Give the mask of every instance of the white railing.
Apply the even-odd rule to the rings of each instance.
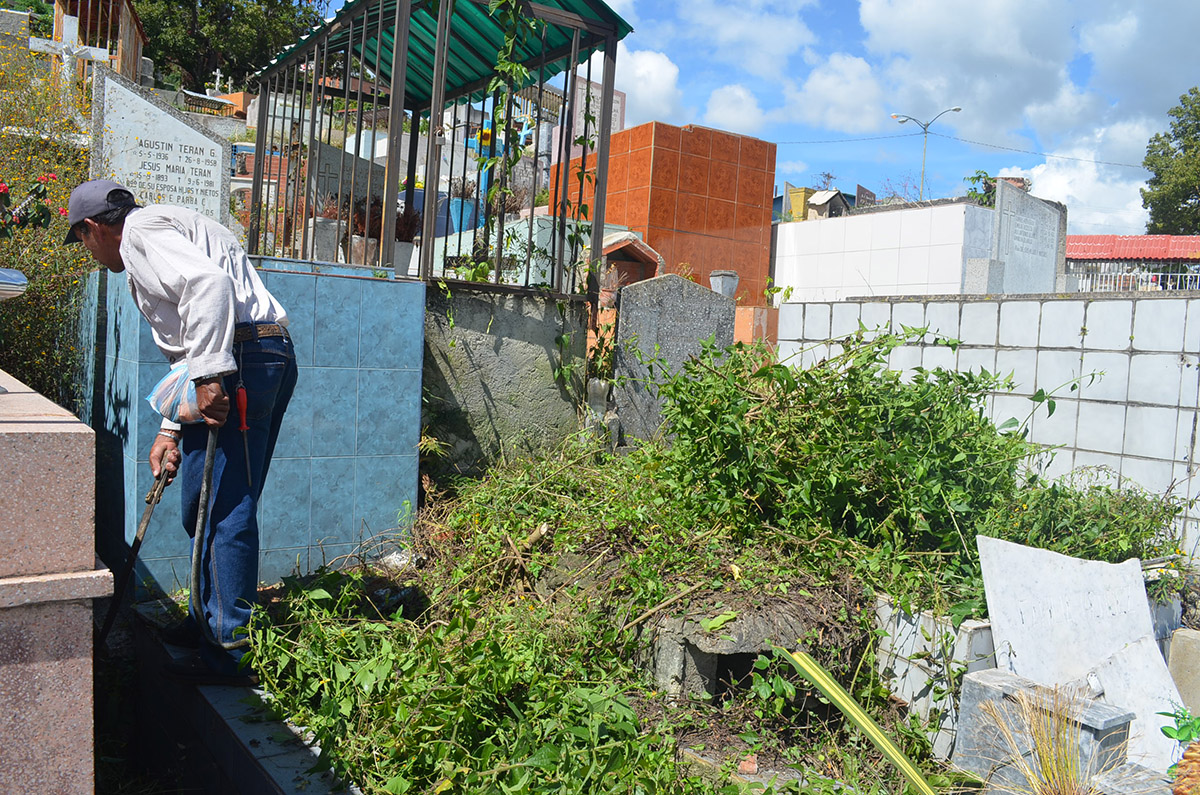
[[[1174,290],[1200,290],[1200,273],[1174,274],[1163,274],[1140,272],[1132,273],[1090,273],[1068,274],[1068,279],[1076,282],[1075,292],[1112,292]]]

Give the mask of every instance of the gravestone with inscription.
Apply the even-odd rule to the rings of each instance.
[[[1002,263],[1003,292],[1012,294],[1053,292],[1056,288],[1056,275],[1066,267],[1060,251],[1066,252],[1059,237],[1065,235],[1065,208],[1035,197],[999,178],[996,182],[995,214],[993,224],[992,257]]]
[[[231,145],[229,141],[191,123],[184,113],[164,103],[152,94],[109,70],[97,70],[93,86],[93,143],[91,177],[112,179],[128,187],[142,204],[164,203],[189,207],[230,227]]]

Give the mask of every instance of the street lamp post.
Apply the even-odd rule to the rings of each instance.
[[[927,122],[923,122],[911,116],[892,113],[891,117],[896,120],[901,124],[911,121],[921,127],[923,131],[923,153],[922,158],[921,181],[919,189],[919,200],[923,201],[923,195],[926,155],[927,147],[928,129],[935,121],[943,115],[949,112],[961,112],[961,107],[957,106],[944,110]]]

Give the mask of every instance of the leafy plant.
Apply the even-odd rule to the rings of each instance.
[[[1174,710],[1170,712],[1160,712],[1155,714],[1173,719],[1175,726],[1164,726],[1159,729],[1163,735],[1177,742],[1181,751],[1193,743],[1200,739],[1200,716],[1194,716],[1186,706],[1179,704],[1173,704]],[[1179,766],[1176,762],[1167,771],[1168,775],[1173,777],[1177,775]]]
[[[810,681],[877,747],[921,795],[934,795],[934,791],[916,767],[870,717],[822,667],[804,651],[784,652],[780,650],[776,653],[783,653],[803,676]]]
[[[977,170],[974,175],[963,179],[968,184],[967,197],[975,201],[983,207],[994,207],[996,186],[995,179],[982,170]]]
[[[1130,485],[1115,487],[1104,481],[1105,470],[1081,469],[1060,482],[1048,483],[1036,478],[1006,500],[993,506],[982,519],[979,530],[983,534],[1073,556],[1114,563],[1134,558],[1149,559],[1177,553],[1182,540],[1175,524],[1188,502],[1172,495],[1154,495]]]

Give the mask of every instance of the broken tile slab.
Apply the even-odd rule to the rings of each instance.
[[[1174,632],[1170,645],[1169,668],[1173,680],[1180,693],[1181,703],[1194,714],[1200,714],[1200,631],[1188,628],[1180,628]]]
[[[1173,711],[1173,705],[1181,703],[1181,697],[1161,656],[1153,635],[1149,634],[1129,644],[1097,665],[1085,678],[1093,690],[1102,690],[1100,698],[1110,705],[1119,705],[1134,711],[1137,715],[1130,729],[1128,760],[1157,771],[1164,771],[1177,760],[1177,743],[1162,734],[1161,727],[1175,724],[1173,720],[1155,713]]]
[[[952,682],[961,671],[972,672],[996,667],[990,625],[985,621],[966,620],[955,630],[951,618],[924,611],[916,617],[893,606],[889,599],[882,597],[875,602],[875,624],[881,633],[876,658],[877,671],[893,696],[904,701],[909,712],[924,720],[937,759],[948,759],[953,749],[958,713]]]
[[[1169,795],[1172,791],[1171,782],[1161,773],[1134,763],[1127,763],[1112,770],[1099,774],[1092,782],[1097,795]]]
[[[1154,630],[1139,561],[1132,559],[1118,565],[1084,560],[979,535],[977,540],[998,667],[1045,685],[1061,684],[1080,679],[1101,662]]]
[[[1000,669],[991,669],[968,674],[964,677],[960,702],[958,730],[952,760],[955,766],[980,777],[988,783],[988,791],[1020,792],[1027,786],[1026,778],[1013,763],[1012,754],[994,719],[983,711],[983,704],[990,702],[1005,709],[1021,691],[1044,699],[1046,691],[1035,683]],[[1125,749],[1134,713],[1100,701],[1086,701],[1077,717],[1080,726],[1079,749],[1080,769],[1094,773],[1113,769],[1125,762]],[[1021,748],[1029,748],[1028,735],[1016,737]]]

